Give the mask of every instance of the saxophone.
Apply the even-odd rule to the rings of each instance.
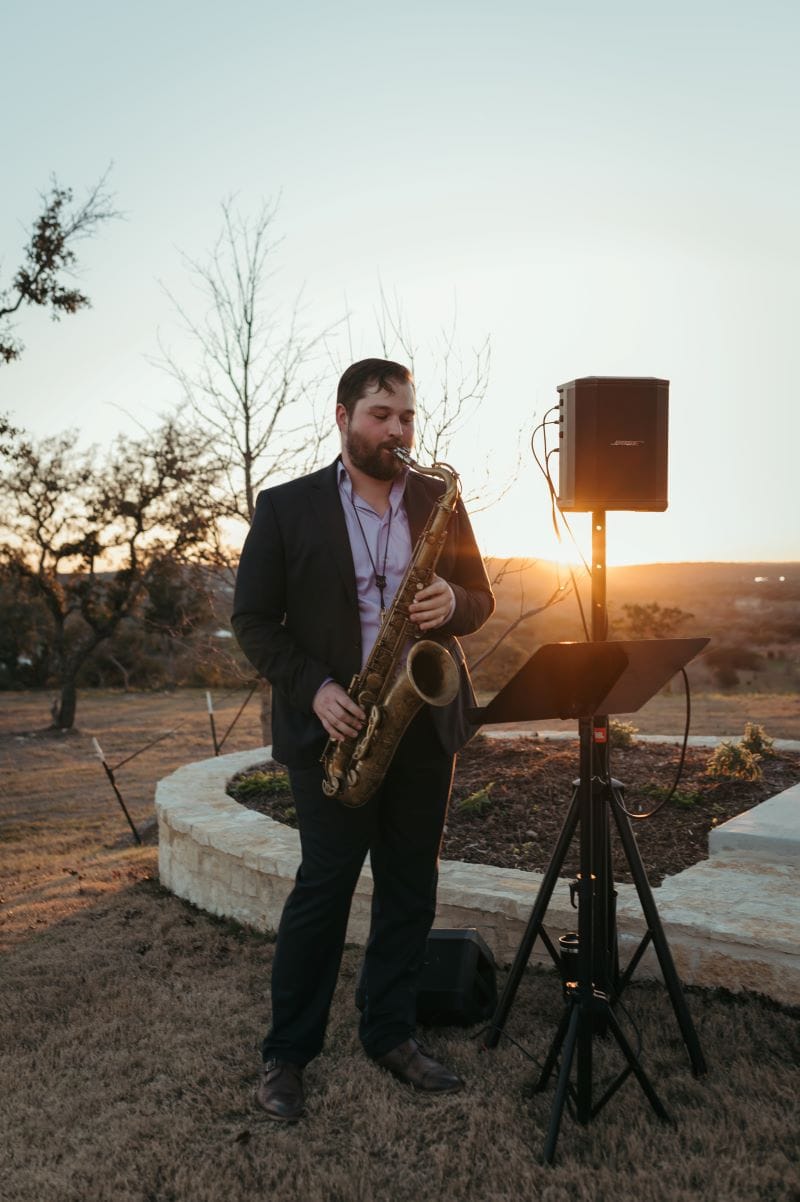
[[[441,707],[452,702],[459,690],[459,668],[449,652],[433,640],[416,637],[401,671],[397,671],[408,640],[415,637],[416,627],[408,617],[408,609],[419,587],[425,587],[432,578],[459,495],[459,478],[452,468],[438,462],[426,469],[417,464],[403,447],[393,451],[402,462],[422,474],[441,478],[446,490],[436,501],[393,601],[384,618],[375,643],[364,667],[352,679],[347,693],[368,715],[361,734],[339,740],[329,739],[322,756],[325,775],[322,785],[324,794],[354,808],[365,804],[379,787],[408,724],[424,703]]]

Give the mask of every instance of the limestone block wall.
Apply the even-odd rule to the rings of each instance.
[[[711,858],[667,880],[653,894],[679,976],[686,984],[755,990],[786,1004],[800,1004],[800,785],[712,832]],[[269,758],[271,748],[258,748],[186,765],[158,783],[156,794],[160,880],[171,891],[210,913],[231,918],[262,931],[275,931],[301,856],[297,832],[234,802],[225,792],[226,781],[237,772]],[[500,965],[511,963],[522,938],[542,880],[539,873],[446,861],[441,865],[436,927],[478,929]],[[617,922],[623,964],[636,947],[646,927],[634,885],[617,884]],[[368,864],[359,878],[347,934],[350,942],[365,943],[369,927],[371,878]],[[577,927],[577,912],[571,907],[567,882],[559,880],[547,911],[546,925],[551,938]],[[650,947],[637,970],[637,975],[660,974],[656,958]],[[551,963],[539,939],[532,959]]]

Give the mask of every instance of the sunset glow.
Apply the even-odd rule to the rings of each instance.
[[[266,198],[279,199],[265,299],[269,320],[289,314],[302,289],[297,319],[310,331],[327,330],[311,364],[331,429],[336,376],[352,358],[405,351],[376,318],[382,294],[396,299],[406,324],[418,383],[432,401],[443,394],[443,347],[449,347],[449,388],[469,387],[476,349],[490,340],[491,359],[486,397],[446,446],[469,496],[490,475],[492,489],[518,481],[474,523],[491,553],[580,560],[551,534],[549,495],[526,446],[562,382],[586,375],[650,375],[670,380],[670,503],[666,513],[611,515],[607,561],[792,560],[799,552],[793,488],[800,435],[800,408],[793,399],[800,176],[793,147],[800,85],[793,54],[800,31],[800,8],[781,5],[768,19],[756,6],[699,11],[685,0],[655,11],[626,0],[602,8],[583,0],[564,9],[510,1],[491,13],[476,5],[410,3],[400,23],[392,10],[350,4],[249,7],[246,36],[212,4],[111,6],[99,23],[84,0],[68,8],[49,4],[45,38],[36,7],[12,6],[3,27],[7,47],[37,46],[37,88],[29,88],[27,55],[10,52],[5,68],[6,92],[26,98],[6,137],[7,178],[0,201],[0,245],[7,286],[36,204],[52,173],[79,194],[113,162],[110,184],[125,216],[80,246],[80,282],[93,307],[55,324],[27,309],[15,318],[27,351],[19,363],[0,367],[0,407],[39,435],[79,424],[86,442],[130,434],[183,400],[177,381],[155,365],[161,345],[193,362],[167,291],[201,324],[206,316],[181,254],[202,261],[215,245],[224,197],[251,215]],[[404,68],[403,88],[386,68],[386,48]],[[769,404],[770,434],[756,441],[754,425]],[[573,515],[581,551],[589,552],[580,516]]]

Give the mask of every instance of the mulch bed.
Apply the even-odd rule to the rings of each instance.
[[[442,858],[543,872],[548,865],[570,803],[574,781],[578,774],[578,745],[531,738],[500,740],[477,736],[458,757],[451,803],[442,849]],[[761,760],[762,777],[756,781],[710,777],[706,772],[710,749],[688,749],[676,795],[650,820],[634,822],[634,831],[649,880],[654,885],[708,856],[708,831],[787,788],[800,780],[800,754],[779,753]],[[635,743],[632,747],[616,749],[611,753],[612,776],[623,784],[626,804],[632,811],[652,809],[669,792],[678,765],[680,748],[674,745]],[[289,788],[280,789],[283,770],[272,763],[259,765],[233,779],[228,790],[241,804],[296,827]],[[615,880],[630,881],[630,873],[616,834],[612,842]],[[573,877],[578,868],[578,838],[574,838],[567,854],[561,875]],[[258,770],[262,773],[263,789],[241,783]]]

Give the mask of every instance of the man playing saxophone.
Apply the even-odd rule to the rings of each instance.
[[[362,977],[364,1004],[358,1031],[367,1057],[405,1082],[431,1093],[461,1089],[462,1080],[421,1048],[414,1037],[417,986],[435,908],[438,852],[449,798],[454,755],[471,733],[465,713],[475,700],[457,637],[477,630],[493,612],[494,600],[464,507],[458,499],[442,532],[433,573],[404,608],[413,631],[442,645],[454,660],[458,686],[449,704],[421,705],[399,741],[379,784],[363,803],[350,808],[324,792],[325,770],[320,760],[327,743],[360,738],[367,715],[346,687],[369,660],[390,608],[445,484],[408,468],[394,451],[414,446],[415,388],[408,368],[390,361],[370,358],[349,366],[339,382],[335,412],[342,453],[330,467],[262,492],[242,554],[234,599],[233,626],[246,655],[273,687],[273,756],[288,768],[300,833],[302,861],[279,926],[272,976],[272,1025],[262,1045],[263,1067],[256,1099],[271,1118],[292,1122],[304,1114],[302,1070],[321,1050],[342,954],[352,895],[368,850],[373,874],[372,918]]]

